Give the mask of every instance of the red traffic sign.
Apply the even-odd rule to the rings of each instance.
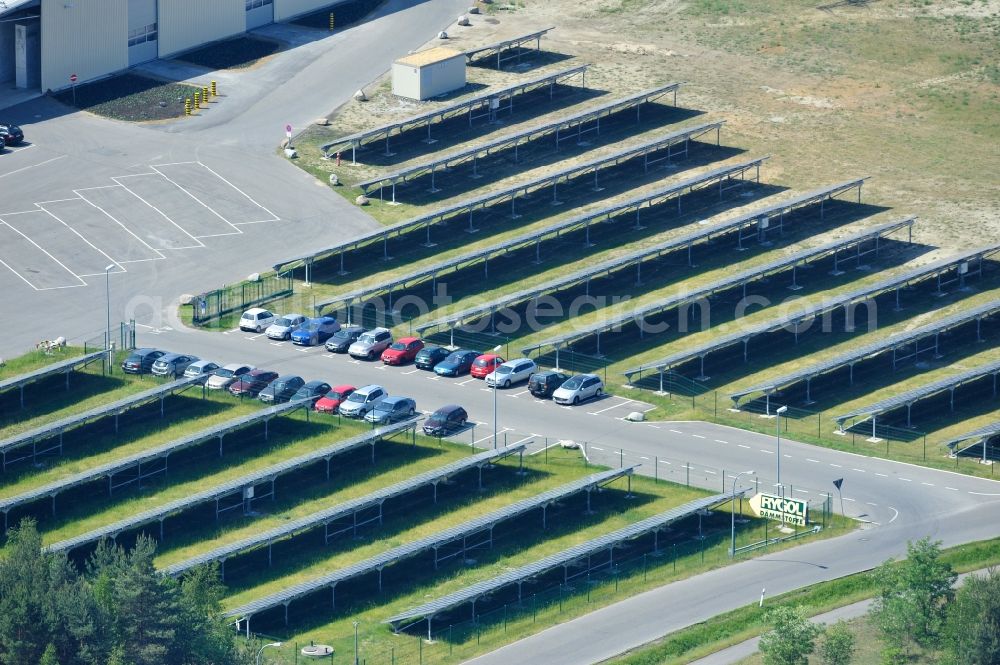
[[[70,75],[69,80],[74,83],[79,79],[75,73]]]

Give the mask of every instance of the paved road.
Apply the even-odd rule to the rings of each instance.
[[[906,541],[929,536],[950,545],[996,536],[995,517],[1000,507],[1000,483],[783,440],[781,447],[783,483],[797,497],[820,501],[836,478],[844,478],[844,509],[847,514],[870,522],[865,528],[830,541],[810,543],[782,553],[762,557],[672,584],[553,628],[473,661],[478,665],[522,663],[572,664],[595,663],[688,625],[757,600],[763,587],[771,595],[871,568],[888,557],[904,555]],[[508,441],[532,440],[532,450],[561,439],[587,443],[588,456],[596,463],[640,462],[642,473],[684,481],[718,491],[734,472],[753,469],[762,487],[772,485],[776,477],[775,437],[700,422],[628,423],[621,420],[630,411],[647,409],[638,392],[572,407],[560,407],[548,401],[536,400],[517,387],[498,392],[498,430],[507,432]],[[414,396],[423,411],[451,402],[463,404],[479,424],[475,433],[464,433],[455,438],[489,446],[492,430],[493,393],[476,379],[439,379],[411,367],[393,368],[327,353],[321,348],[308,349],[267,341],[266,337],[233,331],[227,334],[179,330],[143,331],[140,343],[188,351],[219,362],[245,361],[287,373],[358,385],[379,382],[393,394]]]
[[[12,326],[0,340],[0,356],[19,355],[40,339],[64,336],[75,342],[98,335],[105,329],[105,267],[110,266],[113,322],[134,317],[150,326],[166,325],[178,297],[213,285],[235,282],[270,266],[277,258],[302,253],[378,226],[371,218],[274,152],[288,122],[298,128],[346,102],[360,85],[381,75],[394,59],[430,39],[467,5],[455,0],[391,0],[376,19],[328,37],[324,32],[279,25],[265,29],[301,43],[262,66],[232,78],[226,99],[201,116],[176,122],[138,126],[72,112],[47,97],[33,100],[4,111],[24,126],[30,145],[4,155],[0,163],[0,290],[6,311],[57,313],[42,324]]]

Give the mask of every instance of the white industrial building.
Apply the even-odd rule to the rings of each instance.
[[[274,22],[284,21],[344,2],[333,0],[0,0],[0,85],[27,89],[58,90],[70,86],[70,76],[76,74],[78,83],[102,77],[155,58],[164,58]]]

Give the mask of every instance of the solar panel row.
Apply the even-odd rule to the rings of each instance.
[[[107,352],[103,350],[71,358],[42,367],[31,372],[0,381],[0,392],[25,385],[59,373],[66,372],[87,364],[105,356]]]
[[[953,450],[953,454],[958,454],[969,448],[980,444],[996,436],[1000,435],[1000,422],[995,422],[946,441],[945,445]],[[958,445],[964,442],[972,442],[967,446],[958,450]]]
[[[318,590],[364,574],[381,570],[385,566],[416,555],[490,528],[496,524],[522,515],[577,493],[595,488],[632,473],[636,467],[627,467],[597,473],[512,504],[419,540],[410,542],[323,576],[300,583],[226,612],[226,616],[246,620],[255,614],[283,605],[287,608],[289,602]]]

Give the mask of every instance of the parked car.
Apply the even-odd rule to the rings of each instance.
[[[1,135],[0,136],[0,153],[1,153],[5,152],[6,144],[5,138]]]
[[[467,372],[471,369],[473,363],[480,354],[479,352],[466,349],[460,349],[453,352],[434,367],[435,373],[440,376],[451,376],[456,377]]]
[[[159,376],[167,376],[178,377],[182,376],[189,365],[199,359],[197,356],[173,353],[169,353],[162,356],[155,361],[152,366],[152,374]]]
[[[210,389],[224,389],[228,387],[239,378],[255,369],[253,366],[244,364],[232,363],[224,366],[216,370],[206,383],[206,387]]]
[[[417,354],[423,349],[424,345],[423,341],[419,338],[413,337],[404,337],[394,342],[386,349],[382,352],[381,359],[384,364],[389,365],[401,365],[415,360]]]
[[[432,345],[426,346],[417,353],[414,362],[415,367],[425,370],[433,370],[435,366],[449,356],[451,352],[446,348],[439,346]]]
[[[460,406],[452,404],[444,406],[435,411],[423,424],[423,430],[426,435],[439,437],[447,436],[465,427],[468,419],[468,415],[465,409]]]
[[[213,362],[206,360],[198,360],[198,361],[191,363],[184,372],[183,377],[192,377],[205,375],[209,375],[220,367],[219,365]]]
[[[348,352],[351,356],[358,358],[365,358],[369,360],[373,360],[381,354],[391,344],[393,340],[391,332],[384,328],[376,328],[362,334],[357,341],[350,345]]]
[[[291,400],[314,399],[321,398],[329,392],[331,388],[330,384],[319,380],[315,380],[304,384],[292,397]]]
[[[121,367],[123,372],[131,374],[141,374],[151,372],[153,363],[168,352],[153,348],[141,348],[132,351],[125,359],[122,363]]]
[[[340,329],[340,324],[335,318],[327,316],[308,319],[295,330],[291,334],[291,340],[293,344],[311,346],[322,344]]]
[[[365,331],[363,327],[359,325],[349,325],[341,327],[326,343],[325,347],[327,351],[338,353],[347,353],[349,348]]]
[[[469,373],[475,378],[483,379],[500,365],[504,362],[504,358],[496,354],[489,353],[480,355],[475,359]]]
[[[553,400],[559,404],[576,404],[589,398],[602,396],[604,386],[602,380],[594,374],[579,374],[571,377],[552,393]]]
[[[230,394],[237,396],[257,397],[262,390],[280,376],[277,372],[260,369],[254,369],[235,380],[229,387]]]
[[[355,391],[355,387],[350,385],[340,385],[332,388],[314,404],[315,411],[327,413],[336,413],[342,403],[349,395]]]
[[[4,146],[17,145],[24,141],[24,135],[23,131],[19,126],[6,122],[0,122],[0,136],[3,140]]]
[[[281,376],[272,382],[266,387],[258,393],[258,397],[262,402],[276,404],[289,401],[292,397],[305,383],[304,379],[298,376]]]
[[[306,317],[300,314],[291,313],[293,314],[286,314],[276,319],[265,331],[266,336],[270,339],[279,340],[287,340],[298,327],[306,321]]]
[[[242,314],[239,324],[241,330],[261,333],[267,328],[275,322],[276,318],[274,314],[266,309],[258,308],[251,308]]]
[[[339,411],[342,416],[354,418],[362,418],[378,404],[388,396],[388,392],[383,387],[373,384],[358,389],[353,392],[340,404]]]
[[[407,397],[389,396],[377,403],[374,408],[365,415],[365,420],[372,423],[381,425],[390,424],[414,416],[416,412],[416,402],[412,399]]]
[[[512,385],[530,379],[531,375],[537,370],[537,365],[533,360],[526,358],[516,360],[508,361],[496,367],[494,371],[487,375],[485,378],[486,385],[491,387],[495,385],[504,388],[508,388]]]
[[[564,384],[570,377],[562,372],[552,371],[545,371],[532,374],[528,383],[528,388],[531,394],[538,398],[546,399],[551,397],[554,391]]]

